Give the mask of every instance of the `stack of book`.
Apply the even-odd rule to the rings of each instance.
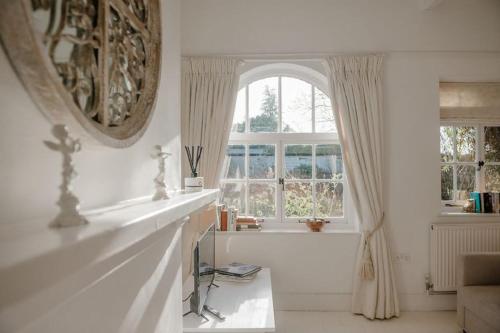
[[[261,269],[261,267],[259,266],[249,264],[245,264],[233,262],[231,264],[217,268],[216,271],[217,275],[217,280],[238,281],[243,281],[252,280]]]
[[[230,207],[226,209],[225,208],[221,208],[220,215],[220,231],[233,231],[237,230],[236,226],[238,211],[239,210],[233,207]]]
[[[495,213],[500,214],[500,196],[499,192],[471,192],[470,197],[473,201],[473,211],[476,213]]]
[[[236,230],[239,231],[259,231],[263,228],[262,227],[255,217],[247,216],[238,216],[236,220]]]

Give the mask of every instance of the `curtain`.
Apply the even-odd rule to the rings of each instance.
[[[353,286],[352,312],[361,314],[370,319],[387,319],[399,315],[399,307],[392,264],[383,224],[384,220],[383,183],[383,146],[381,77],[382,57],[378,55],[369,55],[365,56],[334,56],[327,59],[330,89],[337,128],[342,149],[346,175],[349,183],[354,207],[361,224],[362,236],[357,257]]]
[[[227,57],[185,57],[182,61],[182,74],[181,127],[182,145],[199,145],[203,147],[203,151],[199,167],[199,176],[204,176],[205,188],[217,188],[220,174],[225,155],[225,149],[229,138],[239,81],[238,67],[240,60]],[[190,169],[186,155],[183,150],[182,167],[184,176],[190,176]]]

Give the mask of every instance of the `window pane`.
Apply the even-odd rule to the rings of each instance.
[[[316,179],[342,179],[343,165],[340,145],[336,144],[330,144],[326,145],[316,145]]]
[[[486,190],[489,191],[500,191],[500,166],[496,165],[498,166],[485,166],[485,176]]]
[[[245,132],[245,128],[246,106],[246,90],[247,89],[243,88],[239,90],[237,97],[236,105],[233,118],[233,123],[231,131],[240,133]]]
[[[500,162],[500,127],[485,127],[485,160],[488,162]]]
[[[224,174],[224,178],[233,179],[241,179],[245,177],[245,145],[228,145],[226,152],[226,156],[224,164],[224,170],[226,170]]]
[[[323,133],[336,132],[336,127],[332,108],[330,98],[319,89],[315,88],[315,131],[319,133]]]
[[[456,127],[456,134],[457,156],[457,161],[464,161],[471,162],[475,161],[476,141],[476,129],[473,127]]]
[[[450,165],[446,165],[441,167],[441,200],[452,200],[453,198],[453,167]]]
[[[312,179],[312,145],[297,145],[285,145],[285,178],[294,179]]]
[[[282,77],[281,82],[282,114],[282,132],[312,132],[312,87],[310,84],[298,79],[286,77]]]
[[[275,145],[249,145],[249,178],[256,179],[271,179],[275,178]]]
[[[273,77],[255,81],[249,85],[249,110],[250,132],[277,132],[278,126],[278,77]]]
[[[276,217],[276,188],[275,184],[260,184],[251,183],[249,186],[249,214],[258,217]]]
[[[224,183],[221,190],[222,194],[222,200],[226,205],[226,207],[234,207],[238,209],[240,214],[245,212],[245,198],[246,194],[245,189],[245,183]]]
[[[457,191],[456,195],[455,200],[466,200],[470,198],[470,192],[473,192],[475,188],[475,172],[476,166],[467,166],[457,165]]]
[[[316,183],[316,217],[339,217],[343,216],[343,183],[325,182]]]
[[[307,182],[296,182],[292,183],[287,183],[285,187],[285,217],[305,217],[312,216],[313,212],[312,184]]]
[[[441,161],[445,162],[449,162],[453,161],[453,139],[454,131],[453,127],[449,126],[441,126],[440,129],[440,145],[441,157]]]

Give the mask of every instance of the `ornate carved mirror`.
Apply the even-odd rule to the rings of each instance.
[[[3,46],[21,80],[38,106],[52,122],[66,124],[75,135],[91,141],[115,147],[127,147],[139,139],[148,125],[153,109],[160,74],[161,30],[159,0],[0,0],[0,33]]]

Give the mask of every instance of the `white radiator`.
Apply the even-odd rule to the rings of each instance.
[[[500,251],[500,223],[463,223],[461,224],[431,224],[431,231],[430,248],[431,256],[431,277],[434,291],[456,291],[456,265],[458,255],[463,253],[486,252],[496,252]]]

